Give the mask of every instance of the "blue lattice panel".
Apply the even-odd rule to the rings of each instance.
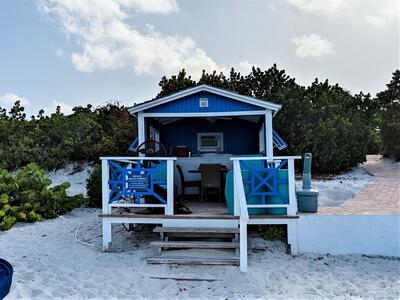
[[[252,161],[246,160],[241,161],[241,166],[243,181],[245,187],[246,201],[253,197],[257,197],[261,199],[261,204],[270,204],[268,200],[274,199],[274,200],[278,199],[280,204],[289,204],[289,198],[287,193],[282,193],[282,189],[288,190],[288,183],[287,170],[288,160],[283,160],[275,167],[275,163],[271,163],[263,160],[256,160]]]
[[[166,172],[166,161],[162,161],[158,164],[151,167],[146,167],[139,161],[132,162],[131,164],[111,161],[109,161],[110,178],[108,183],[109,183],[110,190],[109,203],[121,202],[133,204],[142,204],[141,199],[152,198],[158,200],[162,205],[167,203],[163,196],[156,192],[156,186],[160,187],[161,189],[167,185]]]

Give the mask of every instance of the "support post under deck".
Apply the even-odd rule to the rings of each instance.
[[[247,222],[242,220],[240,222],[240,271],[243,272],[247,272],[248,263],[247,252]]]

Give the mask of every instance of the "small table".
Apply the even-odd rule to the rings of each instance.
[[[221,175],[222,191],[226,190],[225,189],[225,180],[224,175],[228,172],[230,171],[224,166],[223,165],[220,169]],[[194,170],[189,170],[188,173],[189,173],[201,174],[201,169],[192,169]]]

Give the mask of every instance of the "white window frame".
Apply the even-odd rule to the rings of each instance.
[[[197,133],[197,150],[200,152],[223,152],[224,150],[224,142],[223,133],[221,132],[212,132],[210,133]],[[219,143],[218,147],[201,147],[201,137],[204,136],[209,136],[212,135],[216,137],[218,137]]]

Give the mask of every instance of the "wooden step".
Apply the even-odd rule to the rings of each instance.
[[[154,214],[137,214],[133,212],[128,213],[128,212],[113,211],[112,213],[98,215],[103,218],[133,218],[133,219],[137,218],[142,219],[144,218],[170,220],[168,219],[175,220],[187,219],[206,220],[237,220],[240,218],[237,216],[225,214],[196,214],[176,215]]]
[[[191,257],[181,256],[183,257],[177,256],[173,257],[173,256],[169,257],[157,256],[151,256],[147,258],[147,263],[156,264],[175,264],[198,265],[240,265],[240,260],[238,257],[216,258]]]
[[[239,228],[221,228],[201,227],[156,227],[153,231],[153,232],[164,233],[228,233],[235,234],[240,233],[240,232]]]
[[[155,241],[150,243],[151,248],[186,248],[209,249],[235,249],[240,247],[240,244],[236,242],[219,242],[199,241]]]
[[[195,239],[193,238],[210,239],[233,239],[238,237],[235,237],[239,235],[240,234],[226,233],[215,233],[195,232],[187,232],[189,233],[183,232],[160,232],[161,238],[190,238]]]

